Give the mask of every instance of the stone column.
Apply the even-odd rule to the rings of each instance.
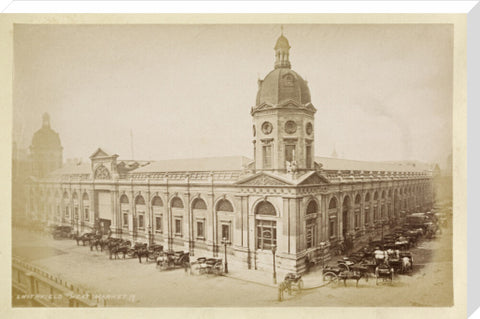
[[[233,243],[234,247],[243,247],[243,217],[244,213],[242,203],[242,198],[244,197],[235,194],[234,199],[234,209],[235,213],[234,217],[233,238]]]
[[[92,186],[90,190],[88,191],[89,201],[89,212],[90,216],[89,217],[90,223],[91,225],[95,225],[96,218],[98,217],[98,213],[96,209],[95,202],[95,196],[94,198],[95,193],[94,188],[94,184],[92,184]]]
[[[329,226],[329,216],[327,203],[328,199],[328,195],[321,195],[321,199],[320,204],[321,202],[322,219],[322,223],[321,228],[322,226],[321,236],[323,242],[329,242],[329,234],[328,230]]]
[[[131,199],[130,206],[131,214],[129,215],[131,220],[131,223],[129,223],[129,229],[132,237],[132,243],[133,245],[137,238],[136,212],[135,195],[135,194],[133,186],[133,180],[131,180]]]
[[[145,225],[147,240],[149,247],[153,240],[154,232],[153,217],[151,197],[150,185],[150,181],[147,177],[147,183],[146,204],[146,208]]]
[[[173,224],[172,218],[172,214],[171,203],[169,199],[168,185],[167,187],[167,192],[165,192],[166,204],[165,203],[166,210],[165,212],[167,216],[167,238],[166,242],[167,250],[169,251],[173,250],[173,231],[172,222]]]
[[[121,221],[122,215],[120,207],[119,200],[118,183],[116,183],[116,184],[113,191],[112,192],[113,203],[112,208],[114,213],[114,217],[112,221],[112,233],[117,235],[122,233],[122,225]]]
[[[360,194],[361,199],[360,202],[360,224],[359,226],[361,230],[362,235],[366,234],[365,233],[365,205],[364,194],[363,190]]]
[[[247,196],[247,203],[248,211],[247,209],[248,214],[247,214],[248,236],[249,249],[250,261],[251,268],[252,266],[255,270],[257,269],[256,256],[255,257],[256,252],[256,248],[255,233],[256,229],[255,214],[255,207],[250,207],[249,203],[249,199]]]
[[[187,221],[188,239],[188,243],[186,242],[184,243],[185,249],[189,251],[192,256],[193,256],[194,252],[194,244],[193,223],[193,217],[191,205],[190,200],[190,192],[188,180],[188,176],[187,178],[187,192],[184,193],[184,197],[186,202],[187,214]]]
[[[343,202],[342,193],[338,193],[338,197],[337,214],[337,222],[338,220],[337,227],[337,237],[338,239],[343,240]]]

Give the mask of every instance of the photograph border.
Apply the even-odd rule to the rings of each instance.
[[[122,317],[132,315],[138,316],[140,311],[142,316],[152,316],[161,314],[166,316],[187,318],[194,317],[214,318],[219,317],[279,318],[297,316],[305,318],[323,316],[340,318],[363,317],[402,318],[407,316],[411,318],[433,316],[437,318],[466,317],[467,311],[467,208],[467,107],[466,22],[467,14],[9,14],[0,16],[0,66],[2,70],[0,84],[2,88],[0,98],[3,115],[0,119],[3,129],[0,136],[2,143],[2,153],[9,156],[3,156],[1,161],[3,189],[0,199],[3,213],[0,231],[8,238],[1,243],[1,273],[2,291],[0,305],[6,316],[24,317],[67,314],[73,318],[87,316],[115,316]],[[13,24],[253,24],[448,24],[454,24],[454,36],[453,111],[452,115],[453,129],[453,208],[454,212],[453,241],[454,307],[380,307],[376,308],[352,307],[232,308],[115,308],[89,309],[20,309],[11,307],[11,215],[11,170],[13,71]]]

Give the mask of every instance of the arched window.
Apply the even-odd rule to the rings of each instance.
[[[183,216],[184,212],[179,210],[184,208],[184,205],[182,200],[178,197],[174,197],[171,201],[171,206],[174,211],[174,213],[176,209],[176,213],[173,217],[173,231],[175,236],[183,236],[183,225],[184,221]]]
[[[96,179],[110,179],[110,173],[107,168],[103,165],[101,165],[96,168],[94,176],[95,178]]]
[[[75,191],[72,195],[73,204],[74,218],[77,219],[79,218],[79,212],[78,201],[78,197],[76,192]]]
[[[378,193],[379,192],[375,191],[374,196],[374,200],[378,200]]]
[[[233,212],[234,210],[232,205],[229,200],[223,199],[217,203],[217,211]]]
[[[315,200],[311,200],[308,205],[306,211],[305,241],[307,249],[311,248],[315,246],[316,236],[315,237],[316,231],[316,218],[313,218],[317,212],[318,210],[318,206]]]
[[[382,193],[382,199],[385,199],[386,193],[384,190]]]
[[[271,215],[275,216],[276,215],[276,211],[274,207],[270,202],[266,201],[261,201],[257,206],[256,210],[256,214],[261,215]]]
[[[155,196],[152,201],[152,206],[164,207],[163,206],[163,202],[159,196]]]
[[[128,197],[126,195],[122,195],[120,199],[120,203],[123,204],[128,204],[129,202]]]
[[[84,211],[83,213],[83,217],[85,221],[89,221],[90,219],[90,213],[89,209],[90,203],[88,194],[86,192],[82,194],[83,207]]]
[[[274,245],[275,247],[277,243],[276,228],[276,221],[272,220],[259,219],[260,216],[276,216],[276,211],[274,207],[270,202],[266,201],[261,201],[257,206],[255,210],[256,217],[257,243],[257,249],[266,250],[271,250]]]
[[[135,202],[135,209],[137,217],[138,224],[138,228],[143,229],[145,228],[145,210],[146,210],[144,197],[140,195],[136,197]]]
[[[337,201],[335,197],[334,197],[330,200],[329,205],[329,209],[333,209],[337,208]]]
[[[358,193],[355,198],[355,204],[358,205],[361,203],[361,197]]]
[[[69,197],[67,192],[64,192],[63,196],[64,212],[65,217],[69,218],[70,216],[70,214]]]
[[[156,233],[162,233],[163,231],[163,216],[162,212],[163,202],[159,196],[155,196],[152,200],[152,209],[154,217],[155,225],[154,224],[154,229]]]
[[[180,198],[176,197],[174,198],[173,198],[171,202],[171,206],[174,208],[184,208],[183,202]]]
[[[140,195],[136,197],[135,204],[138,205],[145,205],[145,201],[143,197],[143,196]]]
[[[120,198],[120,206],[122,218],[122,227],[124,228],[128,228],[129,224],[129,201],[127,196],[126,195],[122,195]]]
[[[197,209],[206,210],[207,208],[205,201],[202,199],[198,198],[196,199],[195,199],[192,205],[193,209]]]
[[[370,193],[367,193],[365,196],[364,213],[364,222],[365,224],[369,224],[370,222]]]
[[[318,207],[316,201],[312,200],[311,200],[308,205],[306,210],[306,214],[308,215],[317,213],[318,209]]]
[[[192,206],[193,212],[194,226],[193,224],[195,234],[195,238],[202,241],[206,240],[206,226],[205,228],[206,223],[207,211],[206,213],[207,207],[207,206],[204,200],[200,198],[197,198],[193,201]]]

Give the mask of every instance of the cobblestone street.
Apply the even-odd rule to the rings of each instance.
[[[367,282],[362,279],[356,289],[354,282],[349,281],[346,288],[342,283],[335,286],[322,284],[321,268],[304,276],[305,290],[300,294],[289,296],[282,302],[277,301],[277,287],[273,285],[271,273],[243,269],[233,261],[229,263],[230,272],[228,276],[200,275],[188,275],[181,269],[160,272],[153,262],[139,264],[138,259],[110,260],[104,252],[90,251],[89,247],[77,246],[73,240],[54,240],[49,237],[14,228],[13,254],[50,272],[73,283],[80,288],[95,293],[108,296],[127,295],[131,298],[127,300],[106,300],[106,306],[142,306],[146,307],[165,306],[251,306],[374,306],[378,304],[385,306],[448,306],[452,300],[451,287],[451,234],[446,232],[435,240],[423,240],[418,246],[411,250],[414,255],[414,273],[410,275],[398,275],[392,284],[381,284],[377,286],[373,278]],[[330,263],[335,263],[338,257],[334,257]],[[280,273],[278,277],[279,283],[282,278]]]

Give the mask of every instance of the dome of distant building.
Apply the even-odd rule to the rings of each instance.
[[[50,124],[50,119],[48,113],[43,114],[43,124],[41,128],[36,132],[34,134],[31,145],[31,149],[43,149],[47,148],[49,149],[62,148],[60,138],[58,133],[51,129]]]
[[[278,39],[274,48],[275,52],[275,69],[268,74],[263,80],[259,80],[259,87],[256,100],[256,106],[260,105],[264,103],[271,105],[277,105],[290,100],[303,105],[311,103],[310,91],[306,81],[297,73],[291,69],[291,65],[289,59],[289,52],[290,46],[286,37],[282,34]]]
[[[50,118],[48,113],[44,113],[42,118],[43,120],[42,127],[34,134],[30,148],[32,163],[32,175],[38,177],[42,177],[52,171],[61,167],[63,160],[63,148],[61,145],[59,134],[50,128]]]

